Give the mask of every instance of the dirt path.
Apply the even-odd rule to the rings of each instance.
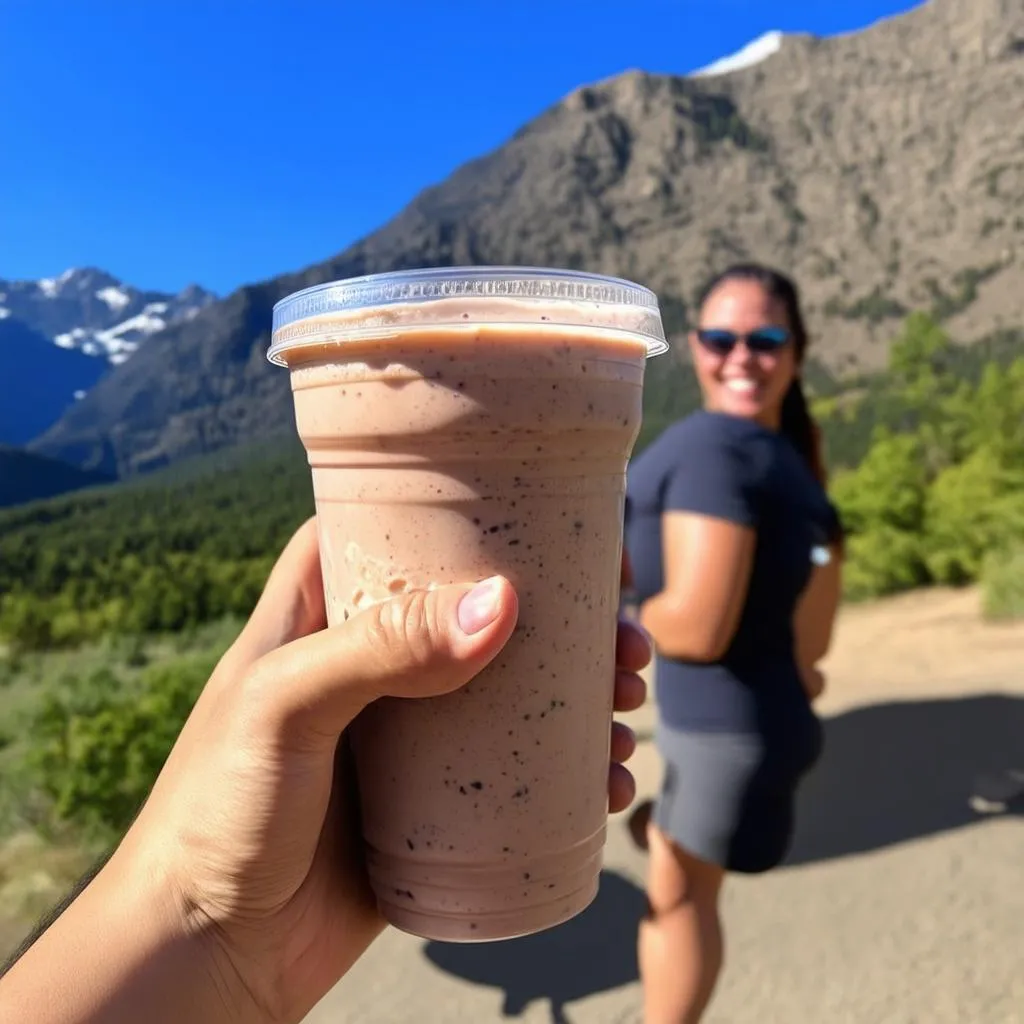
[[[822,703],[823,712],[888,695],[914,697],[922,694],[976,692],[995,682],[1024,690],[1024,623],[996,625],[984,623],[980,617],[980,597],[975,589],[954,591],[942,590],[920,592],[866,605],[843,609],[833,648],[825,664],[832,685]]]
[[[980,623],[975,592],[919,593],[843,612],[827,668],[830,688],[820,707],[828,720],[828,754],[803,795],[801,825],[789,866],[762,878],[730,880],[724,899],[729,963],[708,1020],[714,1024],[1024,1024],[1024,820],[1013,817],[978,818],[967,805],[978,773],[1024,767],[1024,625],[993,627]],[[307,1019],[307,1024],[522,1021],[585,1024],[641,1022],[633,939],[642,904],[643,859],[629,846],[620,817],[611,825],[604,886],[596,904],[576,921],[543,936],[489,947],[433,946],[390,932]],[[635,768],[642,793],[654,792],[659,779],[658,757],[648,742],[638,751]],[[653,708],[645,707],[632,718],[642,735],[654,724]]]

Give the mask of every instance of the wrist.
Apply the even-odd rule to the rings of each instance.
[[[169,1023],[187,1019],[191,1024],[274,1024],[277,1019],[253,997],[229,951],[216,922],[203,915],[188,897],[185,888],[173,871],[168,869],[166,858],[149,856],[146,848],[137,849],[130,832],[108,867],[113,869],[109,879],[97,879],[125,891],[125,909],[131,916],[146,914],[148,918],[146,948],[152,950],[152,958],[147,961],[154,969],[154,994],[165,986],[169,989],[167,1009],[162,1011]],[[146,1024],[163,1024],[164,1017],[148,1017]],[[180,995],[180,1002],[174,1004],[174,995]]]
[[[169,880],[124,850],[118,850],[97,876],[0,981],[0,1019],[29,1020],[39,1024],[170,1024],[185,1020],[193,1024],[259,1023],[269,1019],[251,998],[216,938],[192,921]]]

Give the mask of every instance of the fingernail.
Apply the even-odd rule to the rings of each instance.
[[[493,577],[478,584],[461,599],[457,611],[458,623],[464,633],[471,635],[479,632],[494,621],[499,615],[501,582],[499,577]]]

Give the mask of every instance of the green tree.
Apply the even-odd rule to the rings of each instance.
[[[28,764],[37,785],[49,798],[55,820],[70,822],[92,833],[117,834],[128,826],[148,794],[213,666],[213,660],[192,658],[156,665],[144,671],[135,686],[127,686],[106,669],[68,682],[45,698],[29,727],[31,747]]]
[[[893,529],[914,533],[920,532],[923,523],[928,476],[922,459],[923,443],[917,434],[894,435],[883,429],[877,432],[876,439],[863,462],[854,470],[837,473],[831,488],[832,496],[840,510],[845,524],[851,533],[862,534],[884,525]]]
[[[846,596],[853,601],[890,594],[922,586],[929,581],[923,553],[923,545],[919,535],[883,524],[866,533],[852,536],[848,539],[843,583]]]
[[[880,429],[868,455],[857,469],[836,474],[831,491],[849,535],[844,585],[849,597],[859,598],[888,593],[920,585],[928,580],[922,533],[925,514],[928,479],[922,456],[922,440],[917,434],[894,435]]]
[[[938,583],[963,584],[979,578],[987,553],[1005,551],[1024,538],[1024,469],[1007,467],[996,450],[990,447],[976,449],[964,462],[946,469],[937,478],[928,491],[924,542],[926,551],[925,561],[932,579]]]
[[[50,646],[52,641],[51,618],[46,603],[25,592],[17,592],[4,595],[0,600],[0,630],[16,651],[39,650]]]
[[[968,442],[971,449],[988,447],[1003,466],[1024,466],[1024,357],[1005,367],[992,362],[985,369],[965,413],[968,424]]]
[[[903,411],[903,426],[917,431],[922,447],[921,453],[929,470],[936,472],[958,460],[966,452],[968,425],[965,414],[969,406],[972,389],[958,374],[954,343],[948,334],[927,314],[918,312],[910,314],[890,351],[888,383]]]

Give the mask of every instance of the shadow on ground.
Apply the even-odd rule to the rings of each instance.
[[[552,1024],[568,1024],[567,1003],[626,985],[637,980],[636,940],[638,925],[647,908],[643,891],[630,880],[612,871],[603,871],[598,897],[585,912],[563,925],[538,934],[504,942],[466,945],[430,942],[424,946],[425,955],[438,968],[461,979],[504,989],[503,1016],[519,1017],[535,999],[549,1000]]]
[[[797,831],[787,864],[796,865],[864,852],[966,826],[982,817],[972,806],[972,800],[985,793],[1006,804],[1006,813],[1021,813],[1024,787],[1013,783],[1013,773],[1024,769],[1024,699],[996,694],[958,699],[897,702],[856,708],[826,720],[825,755],[803,785],[798,804]]]

